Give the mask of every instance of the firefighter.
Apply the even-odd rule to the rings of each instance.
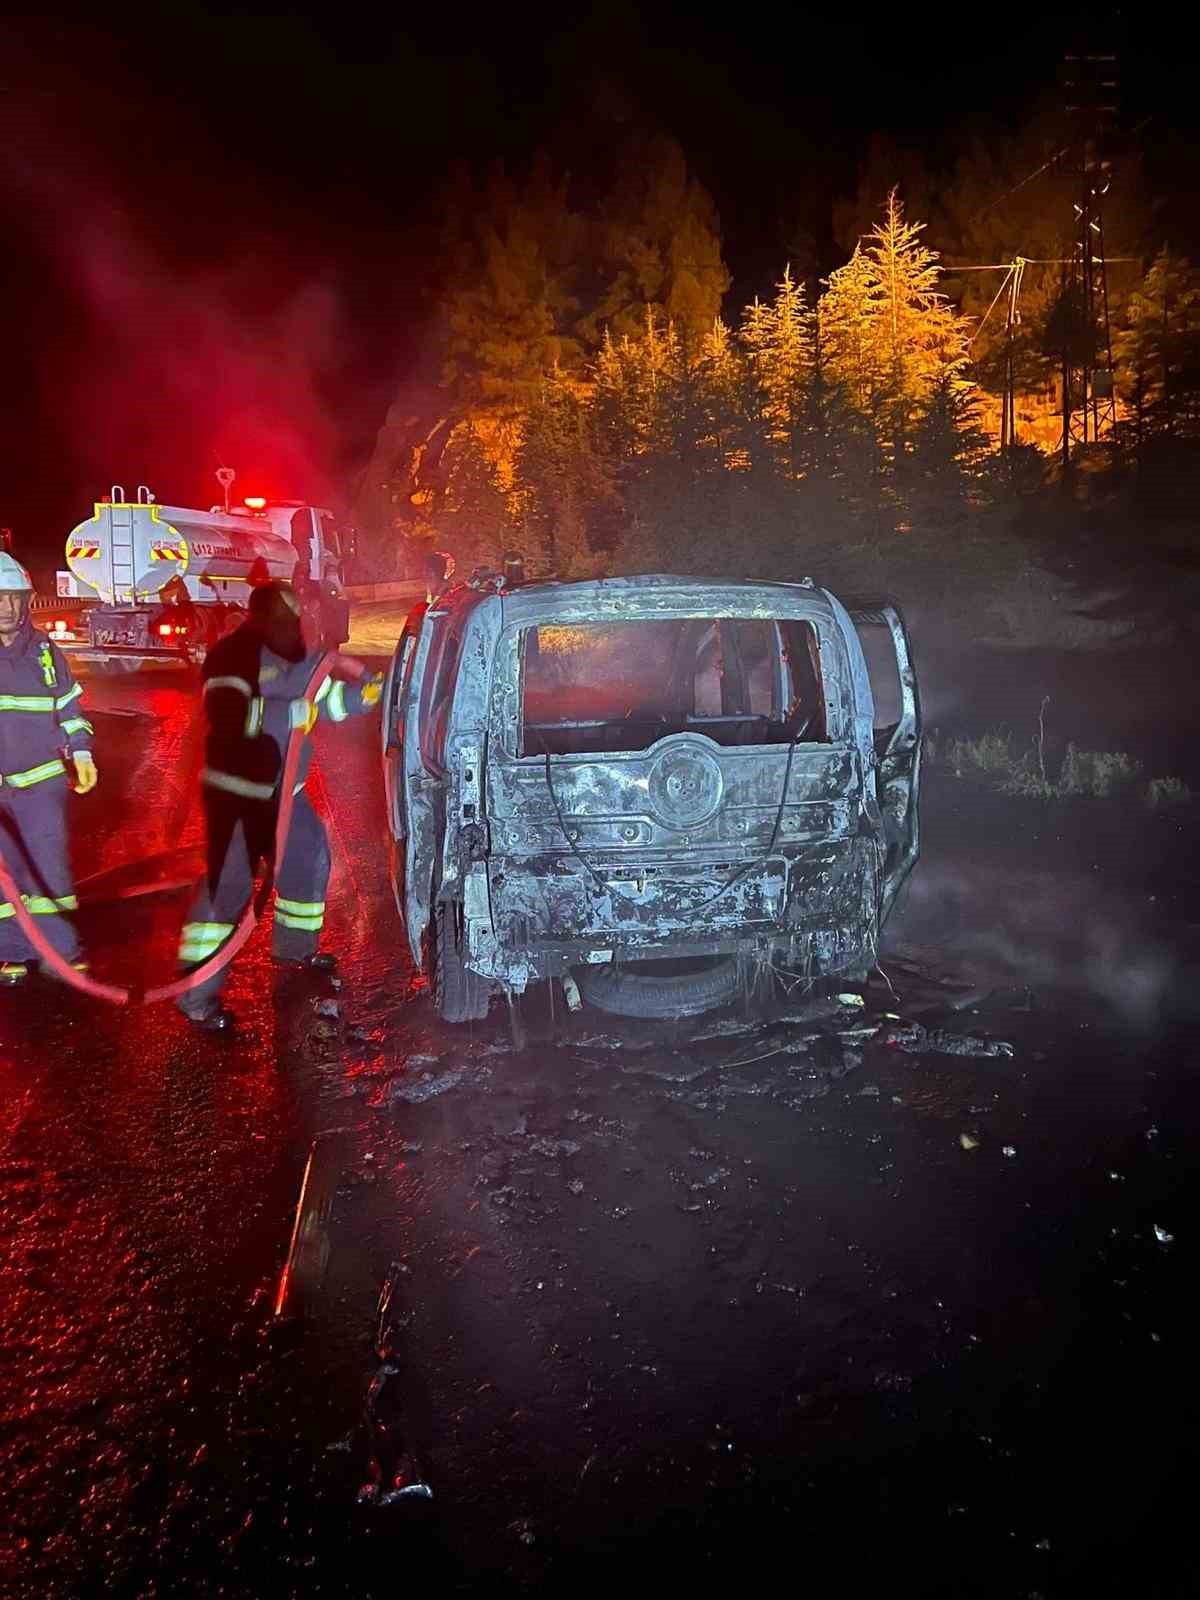
[[[319,635],[322,648],[335,650],[350,637],[350,609],[348,597],[330,576],[317,581],[301,575],[293,580],[293,586],[301,602],[302,614],[314,635]]]
[[[454,575],[456,567],[455,557],[444,551],[428,552],[424,559],[427,603],[431,605],[450,583]]]
[[[8,553],[0,550],[0,850],[30,912],[39,918],[48,940],[63,957],[82,969],[77,932],[68,914],[76,909],[68,855],[66,816],[67,781],[81,795],[96,787],[97,773],[91,749],[93,729],[80,710],[81,689],[59,648],[33,626],[28,610],[33,588],[28,572]],[[15,983],[25,979],[33,952],[9,902],[0,903],[0,981]]]
[[[202,786],[207,832],[207,874],[182,931],[178,960],[185,969],[206,963],[232,934],[251,896],[258,864],[273,859],[280,780],[291,729],[310,731],[318,716],[336,722],[379,705],[383,674],[368,675],[360,662],[338,656],[334,678],[325,680],[311,707],[303,695],[321,655],[306,646],[299,601],[290,583],[272,581],[253,589],[247,621],[212,648],[203,666],[204,700],[208,728]],[[274,888],[273,956],[278,962],[321,973],[335,970],[336,957],[318,950],[331,857],[325,830],[302,789],[312,755],[307,742],[302,753],[287,849]],[[190,1021],[207,1032],[222,1032],[233,1026],[233,1016],[220,1002],[224,970],[182,996],[176,1004]]]

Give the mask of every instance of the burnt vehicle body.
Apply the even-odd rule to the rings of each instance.
[[[384,763],[395,891],[414,959],[430,976],[438,1009],[448,1022],[482,1017],[493,993],[519,994],[541,979],[575,981],[586,999],[610,1011],[649,1016],[694,1014],[732,999],[833,980],[862,981],[874,964],[880,929],[918,855],[919,701],[903,620],[890,603],[845,605],[815,585],[649,576],[506,588],[500,579],[460,585],[410,615],[393,660],[384,700]]]

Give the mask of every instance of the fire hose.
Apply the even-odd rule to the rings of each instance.
[[[257,893],[253,894],[230,938],[205,962],[171,983],[144,990],[104,983],[75,968],[50,943],[29,910],[2,854],[0,858],[0,894],[10,903],[19,926],[48,970],[76,990],[115,1005],[146,1005],[177,998],[211,979],[228,965],[248,941],[264,908],[285,856],[295,797],[296,779],[306,730],[305,726],[293,727],[286,749],[280,781],[280,797],[272,862]],[[303,698],[311,708],[335,661],[333,653],[323,655],[306,685]]]

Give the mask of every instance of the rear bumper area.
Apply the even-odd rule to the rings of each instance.
[[[469,964],[487,975],[522,988],[527,980],[554,975],[583,964],[757,953],[784,967],[818,976],[872,965],[879,932],[880,861],[877,843],[867,835],[782,851],[766,860],[701,862],[681,872],[677,863],[594,864],[592,873],[575,857],[493,860],[489,872],[491,918],[470,941]]]

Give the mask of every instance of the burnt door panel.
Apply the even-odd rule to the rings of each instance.
[[[877,763],[876,784],[886,843],[881,920],[885,920],[919,855],[919,792],[921,729],[919,691],[903,616],[892,603],[882,602],[851,602],[847,607],[857,630],[865,656],[875,704],[874,739]]]

